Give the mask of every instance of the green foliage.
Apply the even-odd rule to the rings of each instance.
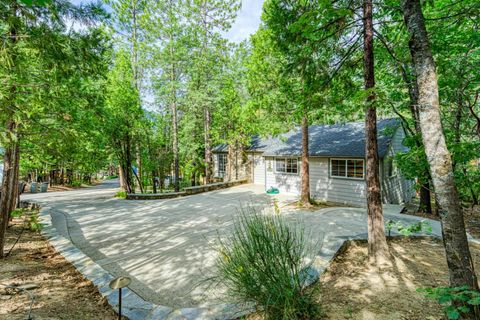
[[[39,220],[39,214],[38,210],[35,210],[23,208],[19,208],[14,210],[9,214],[13,218],[19,218],[23,216],[25,219],[25,224],[27,228],[31,231],[36,232],[40,231],[43,227]]]
[[[118,191],[117,193],[116,191],[115,197],[121,199],[126,199],[126,197],[127,193],[124,191]]]
[[[72,181],[70,184],[71,187],[81,187],[82,185],[81,181]]]
[[[15,1],[3,1],[0,5],[0,87],[0,104],[3,111],[0,115],[0,143],[4,146],[19,138],[22,150],[21,163],[21,175],[34,172],[43,173],[54,169],[67,168],[73,170],[82,175],[94,173],[105,165],[107,156],[104,150],[104,140],[100,130],[99,110],[102,106],[103,98],[102,78],[107,69],[107,62],[103,56],[109,46],[108,38],[98,23],[105,16],[105,12],[96,4],[77,6],[65,1],[28,1],[29,5],[25,6]],[[6,123],[13,119],[18,125],[16,132],[6,133]],[[69,26],[81,24],[90,26],[80,32]]]
[[[459,319],[464,316],[473,315],[473,309],[480,304],[480,291],[472,290],[466,286],[461,287],[455,287],[419,288],[416,290],[419,292],[425,293],[428,298],[435,300],[444,307],[444,311],[448,319],[454,320]]]
[[[422,233],[431,234],[432,232],[432,227],[428,221],[422,220],[416,223],[406,225],[400,221],[388,220],[386,224],[386,229],[388,232],[388,236],[392,235],[391,234],[391,232],[395,227],[397,230],[397,232],[405,236],[409,236],[413,234],[414,233]]]
[[[28,223],[29,230],[36,232],[40,231],[43,227],[44,226],[40,223],[39,218],[38,211],[35,210],[31,212],[29,216]]]
[[[48,4],[53,0],[22,0],[19,2],[21,2],[28,6],[38,5],[39,6],[46,6],[44,5]]]
[[[20,217],[24,215],[26,211],[26,209],[22,208],[18,208],[14,210],[10,213],[10,215],[12,218],[16,218]]]
[[[226,286],[229,294],[233,299],[247,303],[254,302],[268,319],[315,319],[319,313],[318,304],[314,301],[313,292],[306,287],[312,254],[312,250],[307,243],[308,239],[303,228],[299,223],[287,222],[286,218],[279,213],[265,214],[252,207],[241,209],[235,221],[231,235],[223,239],[219,239],[218,257],[216,264],[218,271],[218,279],[221,284]]]

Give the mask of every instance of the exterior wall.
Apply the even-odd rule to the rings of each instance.
[[[273,187],[279,188],[280,192],[294,194],[300,194],[301,188],[301,179],[300,172],[298,174],[286,173],[275,173],[275,162],[273,157],[265,157],[266,177],[266,189]],[[299,172],[300,170],[300,161],[299,164]]]
[[[230,181],[237,180],[237,166],[238,168],[238,180],[242,180],[246,179],[251,182],[252,178],[252,163],[250,154],[245,154],[239,151],[236,155],[235,152],[225,153],[227,152],[217,152],[213,154],[213,168],[214,178],[221,181]],[[224,175],[220,175],[219,171],[218,154],[223,154],[227,156],[227,162]]]
[[[413,196],[415,196],[414,181],[406,179],[395,165],[393,161],[393,175],[389,176],[388,169],[389,165],[388,163],[395,154],[409,150],[402,142],[405,137],[405,133],[402,127],[399,127],[394,135],[392,139],[391,145],[385,157],[381,162],[380,171],[381,175],[382,195],[384,203],[400,204],[410,202]]]
[[[366,206],[366,183],[364,179],[339,178],[330,176],[330,158],[318,157],[310,157],[310,182],[311,196],[317,200],[357,206]],[[248,153],[242,160],[240,165],[242,174],[238,179],[248,179],[256,184],[264,185],[265,189],[272,187],[278,188],[281,193],[300,194],[301,190],[301,174],[279,173],[275,172],[275,157],[264,157],[259,153]],[[404,129],[400,127],[394,135],[386,157],[380,162],[380,176],[382,188],[383,203],[399,204],[409,202],[415,194],[414,182],[402,176],[396,168],[393,175],[388,178],[387,169],[387,163],[389,158],[393,157],[396,153],[408,150],[402,143],[405,136]],[[218,178],[218,159],[215,152],[214,157],[214,175]],[[299,172],[302,167],[299,160]],[[229,165],[227,164],[227,175]]]
[[[366,184],[364,179],[354,179],[330,177],[329,167],[330,163],[329,158],[323,158],[311,157],[309,162],[310,166],[310,183],[311,195],[314,199],[322,201],[328,201],[342,204],[358,206],[366,206]]]
[[[265,185],[265,161],[264,157],[260,154],[252,154],[251,157],[253,165],[253,183],[256,184]]]

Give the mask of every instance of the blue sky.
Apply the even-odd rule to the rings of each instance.
[[[230,31],[225,35],[228,39],[234,42],[239,42],[246,39],[258,29],[260,22],[260,18],[263,4],[264,0],[242,0],[242,7],[238,13],[237,18]],[[90,2],[90,0],[72,0],[72,2],[76,4]]]
[[[233,25],[231,30],[227,33],[227,37],[232,41],[239,42],[250,37],[248,36],[252,34],[258,29],[260,22],[260,18],[262,10],[263,0],[242,0],[242,7],[238,14],[236,21]]]

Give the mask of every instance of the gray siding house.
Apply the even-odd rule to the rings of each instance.
[[[311,197],[317,200],[326,201],[342,204],[360,206],[366,206],[365,153],[364,122],[353,122],[344,124],[328,125],[313,125],[309,127],[309,152]],[[241,162],[243,176],[255,184],[262,185],[266,190],[271,187],[277,187],[281,193],[300,194],[301,186],[301,128],[295,128],[287,133],[271,138],[264,138],[254,137],[250,145],[246,150]],[[393,158],[396,153],[408,150],[402,143],[405,133],[398,119],[378,120],[378,140],[380,163],[380,176],[382,188],[383,203],[399,204],[409,202],[415,194],[414,182],[405,178],[396,167]],[[230,159],[227,145],[219,145],[214,148],[214,175],[220,180],[232,177],[225,173],[233,167]],[[236,165],[238,170],[238,159]]]

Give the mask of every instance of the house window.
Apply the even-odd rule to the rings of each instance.
[[[395,165],[392,157],[390,157],[386,159],[385,164],[385,173],[387,177],[392,177],[396,175]]]
[[[364,159],[330,159],[330,173],[331,177],[349,178],[356,179],[364,179]]]
[[[298,174],[298,159],[296,158],[276,158],[275,161],[275,169],[277,173],[285,173]]]
[[[224,177],[226,171],[227,161],[227,155],[225,154],[219,154],[217,155],[218,165],[218,176],[220,177]]]

